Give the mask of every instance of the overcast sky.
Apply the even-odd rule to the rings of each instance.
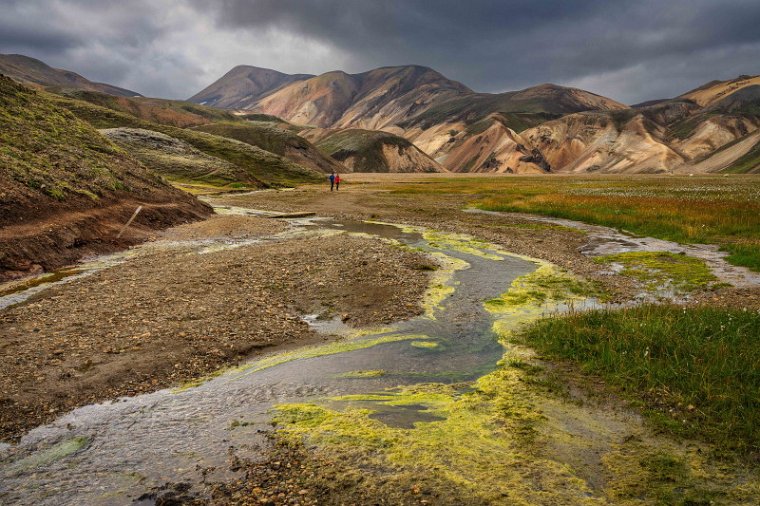
[[[742,74],[760,74],[760,1],[756,0],[502,0],[0,0],[0,53],[20,53],[40,59],[53,66],[73,70],[90,79],[128,88],[150,96],[187,99],[239,63],[260,66],[291,73],[319,73],[339,69],[354,73],[385,65],[424,64],[478,91],[499,92],[549,82],[579,87],[628,103],[674,96],[713,79],[727,79]]]

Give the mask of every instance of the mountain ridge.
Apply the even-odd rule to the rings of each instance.
[[[116,96],[131,97],[142,97],[139,93],[123,88],[104,83],[94,82],[72,71],[52,67],[38,59],[18,54],[0,54],[0,73],[26,84],[30,84],[49,88],[94,91]]]
[[[360,154],[382,152],[361,139],[383,138],[386,146],[398,146],[401,137],[423,153],[405,148],[405,156],[386,148],[401,168],[411,157],[416,160],[408,167],[423,167],[455,171],[532,173],[537,172],[681,172],[694,165],[698,170],[755,170],[752,142],[741,142],[760,128],[760,76],[744,75],[725,80],[713,80],[673,98],[652,100],[630,106],[587,90],[550,83],[499,93],[479,93],[429,67],[418,65],[384,66],[354,74],[336,70],[317,75],[288,73],[240,64],[190,99],[195,103],[130,96],[136,93],[103,83],[95,83],[75,73],[50,67],[38,60],[20,55],[0,55],[0,73],[4,68],[17,80],[155,122],[183,128],[215,129],[279,151],[268,158],[283,156],[320,172],[335,170],[331,162],[307,144],[305,149],[296,134],[309,139],[316,130],[330,131],[333,138],[358,147],[352,154],[341,152],[354,166],[375,165],[358,159]],[[174,132],[183,137],[193,136],[190,132]],[[240,121],[250,124],[246,127],[231,125]],[[277,157],[278,167],[288,165]],[[370,160],[383,159],[373,155]]]
[[[310,74],[287,74],[271,69],[246,65],[237,65],[213,83],[188,99],[191,102],[222,108],[235,108],[230,106],[244,100],[258,99],[286,84],[296,81],[315,77]]]

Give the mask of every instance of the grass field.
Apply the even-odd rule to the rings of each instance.
[[[688,308],[672,305],[649,305],[625,310],[603,310],[541,320],[527,329],[520,339],[549,358],[568,359],[578,364],[582,370],[599,376],[641,405],[647,418],[662,430],[679,435],[703,438],[726,450],[736,450],[743,453],[760,452],[760,314],[754,311],[732,310],[706,307]]]
[[[394,184],[389,188],[396,193],[417,195],[421,194],[458,195],[463,199],[463,204],[493,211],[526,212],[571,219],[608,226],[643,235],[684,243],[699,243],[716,244],[729,253],[728,262],[760,271],[760,178],[749,176],[702,176],[692,177],[638,175],[634,177],[486,177],[456,177]]]

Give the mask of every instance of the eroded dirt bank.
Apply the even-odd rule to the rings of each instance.
[[[431,260],[378,241],[341,235],[290,238],[214,251],[214,244],[199,249],[196,243],[179,243],[167,248],[145,245],[146,251],[126,263],[48,290],[29,301],[0,313],[0,438],[10,439],[75,407],[124,395],[133,395],[181,383],[273,347],[321,340],[300,317],[306,314],[338,315],[354,326],[402,319],[420,311],[419,300],[426,286]],[[217,238],[248,240],[283,232],[289,227],[283,222],[255,217],[219,216],[209,220],[168,230],[163,236],[170,241],[193,241]]]
[[[0,282],[53,270],[70,264],[86,256],[114,252],[150,239],[167,227],[183,223],[192,222],[208,217],[212,212],[211,208],[196,200],[180,194],[174,202],[169,202],[170,197],[164,202],[149,202],[126,199],[94,208],[52,205],[57,211],[38,219],[17,224],[5,223],[0,230]],[[129,227],[121,231],[138,207],[142,208]]]

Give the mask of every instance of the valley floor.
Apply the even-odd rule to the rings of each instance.
[[[254,356],[326,340],[299,317],[317,314],[320,321],[344,323],[357,328],[403,320],[425,311],[420,301],[437,266],[428,256],[369,237],[324,233],[294,235],[286,223],[268,218],[227,214],[168,230],[117,265],[43,291],[19,305],[0,310],[0,408],[0,437],[10,441],[78,406],[169,387],[193,387],[222,367],[241,363]],[[740,267],[734,273],[748,281],[729,287],[717,272],[693,276],[699,265],[688,264],[684,275],[680,257],[645,258],[663,278],[642,277],[619,257],[605,260],[620,267],[612,268],[587,253],[590,236],[588,230],[525,215],[472,213],[464,210],[494,198],[518,178],[486,176],[348,174],[339,193],[317,185],[290,190],[208,196],[207,201],[224,212],[242,209],[313,213],[350,224],[364,220],[399,223],[455,234],[466,234],[512,253],[546,261],[588,281],[588,291],[608,304],[677,299],[681,303],[760,311],[760,288],[750,270]],[[656,494],[636,496],[636,489],[656,474],[661,500],[668,501],[670,482],[688,485],[690,494],[705,490],[718,497],[737,480],[745,480],[746,497],[758,497],[757,473],[751,468],[727,477],[728,469],[702,460],[697,445],[676,443],[645,430],[637,414],[599,383],[580,378],[571,366],[542,362],[526,348],[516,346],[515,376],[497,378],[514,388],[515,399],[486,399],[507,412],[540,412],[576,441],[551,440],[543,451],[557,450],[558,456],[509,454],[509,459],[549,458],[558,495],[534,496],[525,503],[556,504],[574,496],[577,483],[563,474],[561,465],[577,466],[574,476],[586,478],[591,489],[580,487],[583,502],[596,503],[598,490],[610,488],[609,475],[595,483],[593,474],[603,467],[617,477],[632,475],[606,496],[622,504],[655,504]],[[400,474],[386,480],[398,468],[379,469],[376,462],[352,451],[322,452],[299,445],[299,424],[312,421],[297,408],[284,422],[296,437],[275,436],[259,461],[229,463],[237,477],[234,481],[184,484],[174,483],[147,491],[146,500],[205,505],[201,490],[217,504],[331,504],[346,503],[409,504],[477,504],[490,502],[451,483]],[[459,400],[447,390],[428,392],[401,392],[399,402],[414,405],[418,396],[436,400],[451,419]],[[526,467],[519,485],[544,486],[542,469]],[[345,434],[345,438],[388,438],[388,445],[398,444],[398,433]],[[529,184],[577,185],[577,177],[532,179]],[[318,412],[335,431],[346,430],[340,415]],[[631,455],[653,463],[650,475],[636,473]],[[689,483],[672,469],[691,458]],[[611,188],[625,187],[625,179],[598,179]],[[754,190],[760,180],[748,178],[731,181]],[[509,203],[518,207],[536,195],[535,190]],[[570,384],[558,399],[552,381]],[[599,454],[609,455],[615,462],[599,462]],[[533,367],[548,371],[530,376]],[[532,432],[526,425],[510,429]],[[713,484],[709,476],[723,477]]]

